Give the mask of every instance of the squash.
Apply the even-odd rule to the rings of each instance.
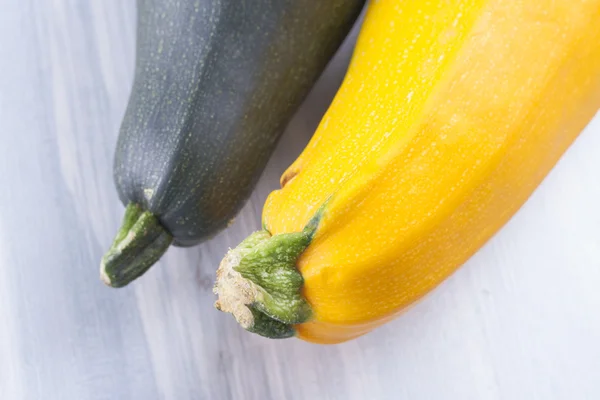
[[[316,343],[338,343],[363,335],[400,314],[443,281],[483,245],[517,211],[600,107],[600,0],[455,0],[443,2],[371,1],[345,80],[307,148],[281,177],[282,188],[270,194],[263,209],[263,230],[253,234],[225,257],[216,275],[217,308],[232,313],[243,327],[264,336],[278,338],[293,336]]]
[[[101,263],[101,279],[110,286],[122,287],[141,275],[160,258],[170,245],[192,246],[213,235],[228,224],[249,196],[281,133],[297,108],[349,31],[362,8],[364,0],[294,0],[241,2],[232,0],[139,0],[135,80],[117,144],[114,165],[114,178],[120,199],[127,208],[122,228]]]

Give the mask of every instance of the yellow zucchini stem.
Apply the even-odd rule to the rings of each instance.
[[[294,266],[298,257],[310,243],[310,236],[304,232],[283,234],[272,236],[266,231],[259,231],[252,234],[234,249],[229,251],[221,263],[217,272],[217,279],[214,291],[219,297],[214,306],[219,310],[231,313],[244,329],[271,338],[285,338],[294,335],[293,325],[307,321],[311,314],[310,306],[300,294],[304,279]]]
[[[323,212],[320,210],[301,232],[285,233],[272,236],[268,231],[264,230],[255,232],[249,236],[234,249],[230,250],[222,261],[217,271],[217,276],[214,293],[219,297],[214,306],[221,311],[231,313],[242,327],[247,330],[269,338],[286,338],[295,335],[294,325],[309,321],[313,312],[301,292],[304,281],[296,266],[298,258],[311,242]]]

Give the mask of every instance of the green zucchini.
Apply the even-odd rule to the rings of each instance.
[[[127,207],[122,227],[101,263],[101,278],[110,286],[121,287],[140,276],[158,260],[170,245],[189,246],[199,243],[225,227],[248,198],[284,128],[349,31],[361,10],[364,0],[178,0],[139,0],[136,65],[134,83],[119,135],[114,162],[114,179],[121,202]]]

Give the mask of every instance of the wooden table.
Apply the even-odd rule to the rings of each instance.
[[[208,243],[189,249],[173,249],[142,279],[122,290],[107,289],[98,279],[98,261],[115,234],[123,211],[112,184],[112,154],[131,83],[134,57],[135,9],[134,0],[0,0],[0,400],[16,400],[289,399],[569,399],[600,399],[600,119],[591,124],[517,216],[463,268],[406,315],[367,336],[342,345],[325,347],[294,340],[270,341],[240,330],[230,316],[214,311],[211,291],[215,268],[225,251],[259,226],[259,211],[268,192],[278,186],[279,175],[305,145],[340,82],[350,46],[338,57],[290,125],[254,194],[234,225]]]

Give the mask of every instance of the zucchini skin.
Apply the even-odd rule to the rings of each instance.
[[[175,244],[186,246],[196,244],[225,226],[238,211],[250,194],[285,126],[347,34],[361,9],[362,1],[350,0],[317,1],[313,0],[254,0],[250,2],[227,0],[180,1],[140,0],[135,78],[129,104],[122,124],[115,157],[114,176],[120,198],[124,205],[134,202],[156,215],[165,228],[173,235]]]
[[[121,127],[114,160],[114,179],[120,200],[124,205],[135,204],[156,217],[177,246],[191,246],[203,241],[225,227],[247,200],[286,125],[348,33],[362,9],[364,0],[251,0],[138,0],[138,22],[135,76],[131,95]]]

